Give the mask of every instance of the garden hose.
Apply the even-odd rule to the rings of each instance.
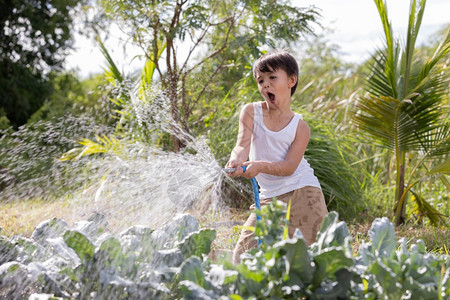
[[[255,205],[256,209],[261,210],[260,200],[258,186],[257,182],[255,177],[254,177],[250,179],[252,185],[254,197]],[[222,170],[227,173],[232,173],[236,171],[236,168],[226,168]],[[260,220],[261,220],[261,216],[257,215],[257,221]],[[246,170],[246,166],[242,166],[244,173]],[[258,241],[258,246],[260,246],[261,242],[260,238]]]
[[[260,202],[259,193],[257,182],[255,177],[254,177],[250,179],[252,186],[254,195],[255,205],[258,210],[261,210]],[[244,173],[246,170],[246,166],[242,166]],[[257,216],[257,220],[260,220],[261,218],[258,214]]]
[[[252,185],[255,203],[256,208],[259,210],[261,210],[260,200],[259,195],[258,185],[255,177],[254,177],[250,179]],[[236,168],[226,168],[222,170],[227,173],[232,173],[236,171]],[[247,171],[246,170],[246,166],[242,166],[243,172]],[[258,214],[257,216],[257,220],[260,220],[261,218]]]

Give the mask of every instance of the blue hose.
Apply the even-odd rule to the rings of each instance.
[[[258,210],[261,210],[260,200],[259,196],[259,192],[257,182],[255,177],[254,177],[250,179],[251,181],[252,186],[254,195],[255,205]],[[244,173],[246,170],[246,166],[242,166]],[[261,220],[261,218],[258,214],[257,216],[257,220]]]
[[[254,177],[250,179],[251,181],[252,186],[253,190],[255,203],[256,209],[261,210],[258,185],[256,179]],[[236,170],[236,168],[227,168],[222,170],[228,173],[235,172]],[[258,239],[258,248],[261,244],[261,239]],[[257,221],[261,220],[261,216],[257,215]],[[244,173],[246,170],[246,166],[242,166]]]

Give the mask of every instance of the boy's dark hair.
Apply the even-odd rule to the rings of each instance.
[[[253,67],[253,74],[256,79],[256,72],[266,73],[275,71],[279,69],[284,70],[287,74],[289,76],[295,75],[297,77],[297,81],[291,89],[291,96],[293,95],[296,89],[298,82],[298,75],[299,71],[297,62],[291,54],[286,51],[282,50],[274,50],[263,55],[256,61]]]

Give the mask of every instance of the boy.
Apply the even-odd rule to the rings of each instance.
[[[292,236],[296,228],[300,229],[308,244],[312,244],[321,225],[323,219],[328,213],[319,181],[314,174],[313,170],[303,156],[310,137],[310,130],[306,122],[302,120],[302,116],[292,111],[290,105],[290,99],[297,87],[298,67],[296,60],[288,53],[284,51],[273,51],[262,56],[254,63],[253,74],[264,101],[246,104],[241,111],[239,121],[239,131],[236,144],[225,167],[237,169],[229,176],[242,176],[249,179],[255,177],[260,187],[260,193],[261,205],[271,202],[273,197],[286,203],[291,199],[291,212],[289,226],[289,235]],[[233,263],[240,263],[240,254],[257,244],[252,231],[244,229],[241,234],[233,253]],[[256,221],[256,215],[252,212],[244,226],[254,226]],[[246,166],[247,171],[243,172],[242,166]]]

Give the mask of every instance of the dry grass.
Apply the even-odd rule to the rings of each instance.
[[[212,246],[213,250],[232,250],[237,241],[239,237],[240,231],[240,226],[243,225],[249,214],[247,210],[242,210],[230,209],[219,213],[211,214],[207,214],[197,215],[193,214],[199,222],[202,228],[213,228],[217,231],[217,236]]]
[[[0,226],[2,230],[1,234],[10,237],[14,235],[19,235],[29,237],[32,233],[36,225],[46,220],[54,217],[61,218],[70,224],[73,222],[74,212],[68,203],[63,201],[57,201],[49,202],[36,199],[34,200],[15,201],[6,203],[0,203]]]

